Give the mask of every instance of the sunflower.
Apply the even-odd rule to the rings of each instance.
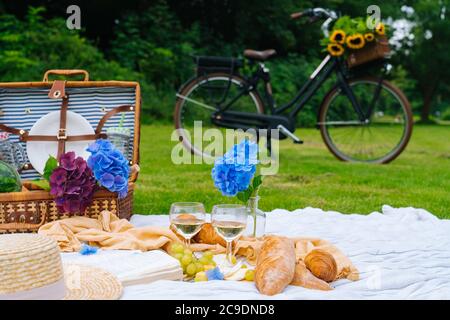
[[[333,56],[340,56],[344,53],[344,49],[343,46],[337,43],[329,43],[327,47],[328,52]]]
[[[380,35],[385,35],[385,25],[383,23],[379,22],[376,26],[375,29],[376,33]]]
[[[365,44],[365,42],[364,38],[362,34],[356,33],[358,34],[352,35],[347,37],[346,42],[347,46],[352,49],[358,49],[362,48]]]
[[[369,33],[364,34],[364,37],[367,42],[370,42],[374,40],[374,38],[375,38],[373,33],[369,32]]]
[[[344,31],[339,29],[338,30],[334,30],[331,36],[330,37],[330,41],[333,42],[341,44],[344,44],[345,42],[345,37],[346,35]]]

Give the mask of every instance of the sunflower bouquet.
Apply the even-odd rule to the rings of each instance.
[[[346,53],[346,49],[353,50],[357,50],[363,48],[368,43],[373,42],[376,38],[385,36],[386,32],[386,28],[384,24],[380,22],[376,25],[374,29],[369,29],[367,26],[366,20],[360,17],[356,18],[351,18],[348,16],[343,16],[336,21],[329,37],[321,40],[321,43],[329,53],[332,56],[341,56]]]

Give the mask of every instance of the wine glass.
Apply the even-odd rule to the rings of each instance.
[[[211,216],[212,224],[216,232],[226,241],[227,245],[227,249],[226,254],[228,262],[232,265],[232,241],[240,237],[244,231],[246,227],[247,221],[247,212],[246,207],[241,205],[235,204],[222,204],[218,205],[214,205]]]
[[[180,235],[182,235],[185,240],[186,247],[189,247],[191,238],[197,234],[200,230],[202,226],[205,222],[205,209],[202,203],[196,202],[178,202],[172,204],[170,210],[170,221]]]

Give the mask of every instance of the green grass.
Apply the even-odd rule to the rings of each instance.
[[[341,162],[334,158],[327,150],[321,139],[319,131],[314,129],[299,129],[295,132],[305,141],[305,145],[296,145],[286,140],[281,142],[280,170],[277,175],[267,177],[260,192],[261,199],[260,205],[263,210],[268,211],[278,208],[291,210],[308,206],[348,213],[367,214],[374,211],[380,211],[383,204],[399,207],[411,206],[425,209],[442,218],[450,218],[450,126],[425,126],[415,126],[409,145],[401,156],[388,165],[371,165]],[[210,176],[211,165],[174,165],[171,161],[171,149],[176,144],[169,139],[173,128],[167,125],[142,126],[141,143],[141,170],[135,195],[134,213],[155,214],[167,213],[172,202],[181,201],[202,201],[209,211],[214,204],[238,201],[222,196],[215,188]]]

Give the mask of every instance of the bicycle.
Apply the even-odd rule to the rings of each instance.
[[[244,51],[244,57],[248,59],[249,63],[258,66],[250,76],[242,76],[239,71],[245,62],[241,59],[233,58],[196,56],[198,75],[183,84],[178,92],[175,105],[174,120],[179,136],[185,147],[193,153],[205,157],[213,157],[218,156],[203,150],[199,150],[190,139],[194,120],[202,122],[216,128],[247,129],[278,129],[280,139],[291,138],[295,144],[304,142],[294,134],[296,127],[295,118],[309,100],[329,77],[335,72],[338,81],[325,96],[319,109],[316,127],[320,130],[322,138],[330,152],[340,160],[347,161],[373,163],[388,163],[397,157],[407,146],[412,132],[413,121],[410,103],[402,91],[383,78],[389,71],[392,66],[383,60],[383,77],[351,77],[345,61],[340,57],[326,56],[292,100],[277,108],[273,97],[269,71],[263,63],[277,53],[273,49],[258,51],[248,49]],[[291,18],[309,17],[312,22],[323,18],[322,29],[326,35],[330,24],[337,19],[337,13],[319,7],[292,14]],[[261,80],[264,88],[264,101],[257,88]],[[271,141],[269,137],[267,146],[270,153]]]

